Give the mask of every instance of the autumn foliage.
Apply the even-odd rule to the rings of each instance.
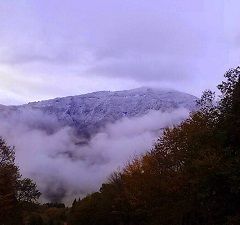
[[[124,224],[139,225],[143,224],[164,225],[229,225],[240,224],[240,98],[240,67],[229,70],[225,75],[225,80],[218,87],[221,92],[220,99],[215,99],[214,93],[206,91],[198,102],[199,110],[191,114],[189,118],[176,127],[166,129],[153,148],[146,154],[134,160],[120,172],[114,173],[107,184],[103,184],[99,191],[79,201],[75,201],[69,216],[69,224],[74,225],[86,225],[90,224],[101,225]]]
[[[38,205],[33,202],[40,196],[34,183],[30,180],[21,178],[18,168],[14,162],[14,149],[9,146],[0,138],[0,225],[21,224],[19,220],[29,225],[56,225],[60,224],[79,225],[236,225],[240,224],[240,67],[229,70],[225,75],[225,79],[218,87],[221,93],[220,97],[216,100],[214,92],[206,91],[198,102],[198,110],[192,113],[187,120],[174,127],[165,129],[164,133],[147,153],[134,159],[122,170],[114,173],[98,192],[91,194],[80,200],[74,200],[71,208],[65,208],[64,204],[51,203],[43,205]],[[23,205],[28,206],[28,210],[24,209]]]

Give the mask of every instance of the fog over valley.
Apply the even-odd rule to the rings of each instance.
[[[240,0],[52,0],[0,0],[0,225],[240,225],[240,30]]]
[[[154,143],[161,133],[163,128],[177,124],[188,116],[191,109],[195,108],[196,97],[170,90],[158,90],[147,88],[141,89],[112,93],[106,92],[104,96],[102,92],[77,97],[74,101],[69,103],[67,99],[59,99],[52,101],[34,103],[32,108],[31,105],[16,107],[2,107],[0,118],[1,125],[0,130],[0,135],[6,139],[8,143],[16,147],[16,160],[24,176],[29,177],[36,181],[39,188],[43,194],[42,201],[63,202],[67,203],[71,202],[76,197],[82,197],[99,189],[101,184],[107,180],[111,173],[122,168],[136,156],[142,154],[151,149]],[[79,130],[79,123],[74,126],[69,122],[69,125],[62,123],[57,116],[58,110],[62,107],[74,108],[74,115],[70,114],[72,118],[78,113],[79,108],[78,102],[85,98],[85,103],[82,102],[81,108],[88,104],[89,110],[87,115],[92,115],[91,121],[99,121],[95,126],[95,131],[91,125],[87,136],[85,135],[86,130]],[[126,102],[136,101],[142,101],[149,96],[155,96],[156,101],[146,101],[142,106],[142,111],[135,109],[133,105],[127,105],[127,109],[124,109]],[[110,109],[116,105],[116,98],[119,103],[119,108],[126,112],[119,117]],[[94,110],[98,107],[102,108],[107,107],[110,112],[111,116],[106,118],[108,112],[100,110],[101,114],[94,114]],[[98,97],[98,105],[94,105],[91,101],[93,95]],[[49,111],[44,110],[46,106],[52,109]],[[114,98],[114,105],[111,102],[111,98]],[[157,111],[158,103],[161,107]],[[131,116],[125,116],[128,112]],[[85,117],[81,120],[85,121],[87,117]],[[97,124],[103,123],[101,127]],[[65,111],[64,115],[69,116]],[[172,100],[170,96],[175,96]],[[111,118],[117,118],[115,121]]]

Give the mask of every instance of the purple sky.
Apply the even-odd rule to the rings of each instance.
[[[39,1],[29,0],[1,0],[0,5],[0,104],[15,104],[61,96],[72,95],[101,90],[119,90],[145,86],[169,87],[191,93],[199,96],[204,89],[215,87],[222,78],[224,73],[228,68],[238,66],[240,58],[240,15],[238,11],[240,7],[240,0],[113,0],[60,0],[43,0]]]

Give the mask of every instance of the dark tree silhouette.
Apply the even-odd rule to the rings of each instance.
[[[27,202],[34,202],[40,197],[40,193],[37,189],[35,184],[29,179],[21,179],[21,175],[18,168],[15,164],[15,152],[13,147],[8,146],[4,140],[0,137],[0,225],[7,225],[22,224],[21,211],[22,213],[22,203]]]

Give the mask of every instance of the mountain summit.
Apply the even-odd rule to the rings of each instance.
[[[142,116],[153,110],[157,110],[165,112],[170,112],[179,108],[185,108],[191,111],[195,109],[197,97],[188,94],[174,90],[150,88],[148,86],[134,89],[121,91],[102,91],[80,95],[60,98],[30,103],[18,106],[0,107],[0,115],[6,115],[14,113],[19,114],[29,112],[29,114],[38,111],[46,115],[54,117],[58,121],[61,126],[68,126],[73,128],[80,134],[84,136],[89,136],[95,133],[108,123],[112,123],[125,117],[129,118]]]

